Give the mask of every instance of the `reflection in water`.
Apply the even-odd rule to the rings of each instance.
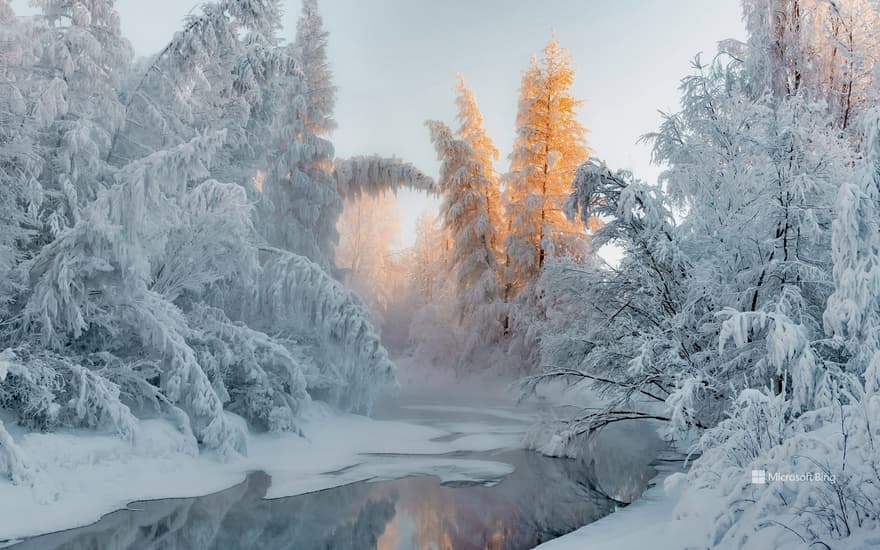
[[[523,451],[492,455],[468,455],[512,463],[517,470],[497,486],[446,487],[433,478],[421,477],[374,483],[359,483],[291,498],[263,500],[271,480],[266,474],[253,473],[244,484],[201,498],[160,500],[133,504],[131,509],[110,514],[92,526],[34,538],[14,547],[18,550],[153,549],[186,550],[247,548],[312,550],[323,549],[390,550],[527,549],[612,512],[616,504],[592,488],[581,463],[569,460],[551,459]]]

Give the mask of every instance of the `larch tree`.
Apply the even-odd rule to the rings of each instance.
[[[504,216],[499,178],[495,165],[499,158],[500,154],[493,141],[488,135],[485,129],[483,116],[472,90],[466,86],[463,77],[459,75],[459,82],[456,88],[457,93],[456,102],[458,109],[457,119],[459,124],[457,131],[457,137],[470,147],[474,162],[478,163],[483,176],[487,180],[485,188],[486,204],[489,223],[494,231],[491,240],[491,248],[497,258],[501,255],[503,248],[503,220]]]
[[[454,273],[457,320],[453,320],[463,332],[466,340],[463,359],[489,340],[496,339],[502,332],[500,305],[501,293],[497,278],[498,270],[496,255],[496,228],[500,221],[499,211],[493,212],[493,201],[496,207],[499,194],[492,160],[497,157],[497,151],[482,126],[482,118],[473,95],[460,78],[458,99],[460,128],[457,135],[442,122],[431,121],[427,123],[441,166],[438,187],[444,198],[440,213],[444,229],[452,242],[447,257],[448,267]]]
[[[583,103],[570,94],[575,75],[570,56],[554,37],[544,48],[541,61],[534,57],[522,80],[517,119],[517,134],[510,160],[510,168],[504,179],[506,194],[508,234],[506,238],[507,294],[513,297],[535,280],[548,257],[569,255],[582,258],[588,251],[588,241],[582,228],[568,220],[563,212],[563,205],[571,191],[571,183],[578,168],[589,156],[586,138],[587,130],[578,119],[577,110]]]

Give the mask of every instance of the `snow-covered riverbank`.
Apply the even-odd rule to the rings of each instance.
[[[696,502],[683,505],[683,489],[686,482],[685,474],[662,472],[653,482],[653,486],[631,505],[569,534],[538,546],[543,550],[638,550],[646,548],[653,550],[666,550],[705,549],[705,521],[715,510],[718,500],[706,494]]]
[[[445,481],[493,483],[513,471],[511,466],[501,462],[418,455],[435,455],[460,451],[482,451],[519,446],[528,419],[507,418],[496,427],[488,415],[479,420],[430,425],[398,421],[375,420],[353,415],[339,415],[315,408],[304,427],[306,437],[291,435],[250,435],[248,456],[223,462],[210,455],[193,456],[189,447],[170,424],[159,420],[141,421],[133,445],[116,437],[89,432],[29,433],[16,437],[22,449],[39,469],[36,482],[30,486],[0,483],[0,542],[90,524],[105,514],[139,500],[198,496],[221,490],[243,481],[249,471],[263,470],[273,478],[268,498],[296,495],[368,479],[379,480],[414,475],[434,475]]]
[[[422,475],[435,476],[444,482],[474,482],[491,485],[513,472],[513,466],[500,460],[442,455],[458,452],[478,452],[520,447],[537,413],[528,408],[413,405],[394,411],[392,421],[334,413],[315,404],[303,428],[307,436],[262,434],[249,436],[248,455],[225,462],[209,454],[193,455],[191,446],[169,423],[157,420],[141,421],[133,445],[111,435],[82,432],[15,434],[23,450],[38,468],[36,482],[30,486],[0,483],[0,543],[90,524],[112,511],[126,508],[130,502],[157,499],[192,497],[217,492],[242,482],[250,471],[265,471],[273,479],[265,498],[293,496],[366,480],[375,481]],[[697,540],[699,516],[680,518],[672,516],[680,497],[681,484],[662,484],[663,472],[645,494],[632,505],[564,537],[545,544],[542,548],[562,550],[587,548],[616,549],[642,548],[649,540],[652,548],[680,549]],[[601,446],[608,452],[595,454],[591,465],[610,490],[619,474],[614,464],[627,469],[636,466],[623,464],[621,450],[633,444],[622,432]]]

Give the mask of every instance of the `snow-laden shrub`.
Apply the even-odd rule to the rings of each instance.
[[[309,399],[306,387],[303,361],[284,345],[283,341],[250,328],[243,323],[230,320],[222,310],[199,305],[188,314],[194,332],[191,343],[217,394],[226,404],[227,409],[244,417],[252,424],[263,430],[280,431],[296,430],[296,416]]]
[[[306,258],[274,249],[263,249],[264,260],[255,298],[244,312],[252,325],[289,335],[303,355],[310,358],[304,372],[309,393],[344,410],[361,413],[369,413],[382,387],[395,382],[395,369],[372,323],[369,309],[359,297]]]
[[[876,531],[880,525],[880,411],[875,374],[880,341],[878,332],[880,248],[877,229],[880,218],[878,203],[878,118],[870,112],[865,118],[865,157],[838,191],[830,245],[834,286],[822,315],[826,336],[823,340],[788,313],[805,311],[797,297],[781,295],[775,309],[752,314],[726,314],[720,336],[722,353],[729,339],[741,350],[761,340],[766,347],[755,354],[757,365],[770,371],[765,379],[781,380],[780,387],[743,391],[729,413],[730,417],[705,433],[699,445],[703,453],[690,474],[693,484],[713,487],[725,497],[726,510],[715,519],[710,543],[723,547],[739,547],[759,541],[778,548],[786,544],[825,548],[870,546],[880,544]],[[766,483],[755,483],[751,476],[756,470],[766,476]],[[803,477],[776,478],[776,473]]]
[[[128,407],[120,399],[120,390],[116,384],[94,371],[63,356],[44,350],[23,348],[14,349],[8,348],[2,354],[5,372],[0,390],[0,406],[17,414],[21,424],[33,429],[48,430],[63,426],[97,428],[112,431],[130,440],[135,430],[135,419]]]
[[[5,478],[10,480],[13,484],[30,483],[34,478],[34,473],[28,464],[27,458],[6,429],[2,421],[0,421],[0,478]]]
[[[858,404],[818,409],[790,421],[791,404],[782,396],[773,396],[757,390],[745,390],[727,419],[706,433],[699,444],[703,454],[695,463],[689,477],[694,487],[712,486],[724,496],[724,512],[713,520],[710,542],[714,547],[738,548],[757,541],[772,547],[807,545],[811,547],[837,548],[842,538],[852,545],[874,534],[880,525],[880,450],[877,445],[880,406],[876,398]],[[761,472],[767,483],[755,483],[754,472]]]

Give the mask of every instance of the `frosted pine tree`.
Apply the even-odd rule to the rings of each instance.
[[[498,283],[498,269],[495,251],[497,242],[495,224],[500,222],[497,209],[493,221],[492,204],[498,197],[498,190],[491,159],[498,152],[480,125],[481,117],[471,93],[460,80],[458,100],[461,129],[457,137],[443,122],[427,122],[441,166],[438,188],[445,198],[440,213],[451,243],[447,260],[449,269],[454,271],[458,319],[466,342],[463,356],[472,355],[478,347],[499,338],[503,330],[501,323],[501,293]]]
[[[587,131],[577,118],[577,110],[581,103],[569,92],[575,77],[570,56],[554,37],[545,47],[541,59],[534,58],[522,79],[517,120],[517,135],[510,158],[510,169],[505,178],[508,229],[506,241],[508,295],[514,296],[535,280],[549,257],[570,255],[583,258],[587,251],[587,240],[580,227],[567,220],[563,212],[563,205],[571,191],[571,182],[579,165],[588,159],[589,153],[585,139]]]
[[[458,109],[457,118],[459,125],[456,131],[458,137],[471,148],[475,161],[479,164],[484,175],[487,180],[486,199],[489,224],[494,230],[491,241],[491,248],[497,259],[503,255],[503,236],[501,232],[505,226],[499,178],[495,165],[499,158],[500,154],[493,141],[487,134],[483,124],[483,117],[472,90],[466,86],[463,76],[459,75],[459,82],[456,88],[457,93],[456,102]]]
[[[62,77],[67,87],[67,112],[57,119],[51,130],[43,136],[49,160],[42,175],[43,186],[49,200],[45,206],[48,230],[56,234],[64,227],[76,222],[79,210],[86,201],[93,200],[100,189],[112,184],[112,168],[106,163],[113,137],[124,125],[125,112],[119,93],[131,64],[133,54],[130,44],[121,34],[119,16],[112,0],[91,0],[73,3],[60,0],[46,0],[39,3],[43,11],[43,19],[53,32],[43,51],[43,62],[55,68]]]
[[[342,200],[333,175],[334,148],[328,138],[335,126],[332,116],[335,99],[335,89],[326,56],[327,35],[315,0],[306,0],[302,6],[302,12],[297,24],[296,40],[290,48],[290,54],[296,60],[301,78],[300,88],[276,99],[282,101],[283,117],[276,128],[276,149],[264,181],[264,207],[267,212],[263,229],[271,245],[308,257],[327,270],[333,266],[334,250],[338,240],[335,224],[342,211]]]

